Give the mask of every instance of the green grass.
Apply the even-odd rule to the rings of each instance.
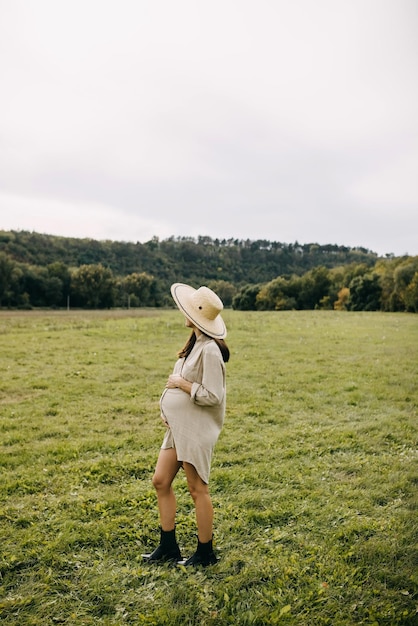
[[[158,398],[187,332],[177,311],[140,311],[0,313],[0,623],[8,625],[221,625],[409,625],[418,624],[418,511],[417,388],[418,374],[418,317],[399,314],[315,312],[225,312],[232,358],[228,366],[228,416],[216,450],[210,481],[215,510],[215,544],[221,561],[214,567],[198,571],[143,564],[139,554],[152,548],[158,539],[157,501],[150,482],[164,429],[159,417]],[[185,557],[194,550],[196,530],[192,504],[182,472],[175,481],[178,498],[178,535]]]

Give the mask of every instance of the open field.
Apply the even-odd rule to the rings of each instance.
[[[409,625],[418,624],[418,435],[418,316],[401,314],[314,312],[225,312],[232,358],[228,366],[228,409],[225,427],[216,450],[210,486],[215,508],[215,542],[220,561],[215,567],[196,571],[143,564],[139,553],[153,549],[159,537],[156,500],[150,481],[164,429],[159,417],[158,398],[187,332],[178,311],[133,310],[116,312],[0,312],[0,622],[5,625],[92,625],[219,626],[228,625]],[[179,511],[177,534],[185,557],[194,550],[196,529],[192,504],[182,472],[176,482]]]

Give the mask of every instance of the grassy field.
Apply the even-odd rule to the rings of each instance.
[[[0,313],[0,622],[5,625],[228,625],[409,625],[418,624],[418,513],[417,387],[418,377],[418,316],[398,314],[315,312],[225,312],[232,358],[228,366],[228,416],[216,450],[210,481],[215,510],[215,542],[220,561],[216,566],[199,571],[142,564],[140,553],[154,548],[159,535],[156,499],[150,482],[164,429],[159,417],[158,398],[175,359],[188,334],[177,311],[130,311],[121,312],[54,312]],[[185,557],[195,548],[195,517],[183,474],[176,481],[179,511],[177,533]]]

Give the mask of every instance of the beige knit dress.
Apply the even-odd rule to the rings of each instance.
[[[180,375],[185,379],[192,383],[191,395],[178,388],[172,389],[165,389],[160,399],[161,413],[169,425],[161,449],[176,448],[178,461],[193,464],[204,483],[208,484],[213,450],[218,438],[224,422],[226,400],[225,367],[219,347],[212,339],[203,334],[198,337],[192,350],[187,358],[179,358],[174,367],[173,374]]]

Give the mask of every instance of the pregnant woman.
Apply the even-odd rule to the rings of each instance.
[[[217,558],[213,550],[213,508],[208,486],[212,454],[224,422],[226,396],[225,379],[225,364],[229,359],[229,350],[224,340],[227,333],[225,325],[220,313],[223,308],[222,302],[214,292],[206,287],[194,288],[181,283],[174,283],[171,288],[171,293],[176,304],[185,317],[185,325],[193,330],[185,346],[179,353],[173,372],[169,377],[160,400],[161,416],[167,429],[160,451],[153,479],[153,484],[157,493],[161,530],[160,545],[150,554],[142,555],[149,562],[181,561],[181,555],[175,533],[176,500],[172,484],[180,468],[184,469],[190,493],[194,502],[198,532],[198,542],[196,552],[181,564],[188,566],[207,566],[216,563]]]

